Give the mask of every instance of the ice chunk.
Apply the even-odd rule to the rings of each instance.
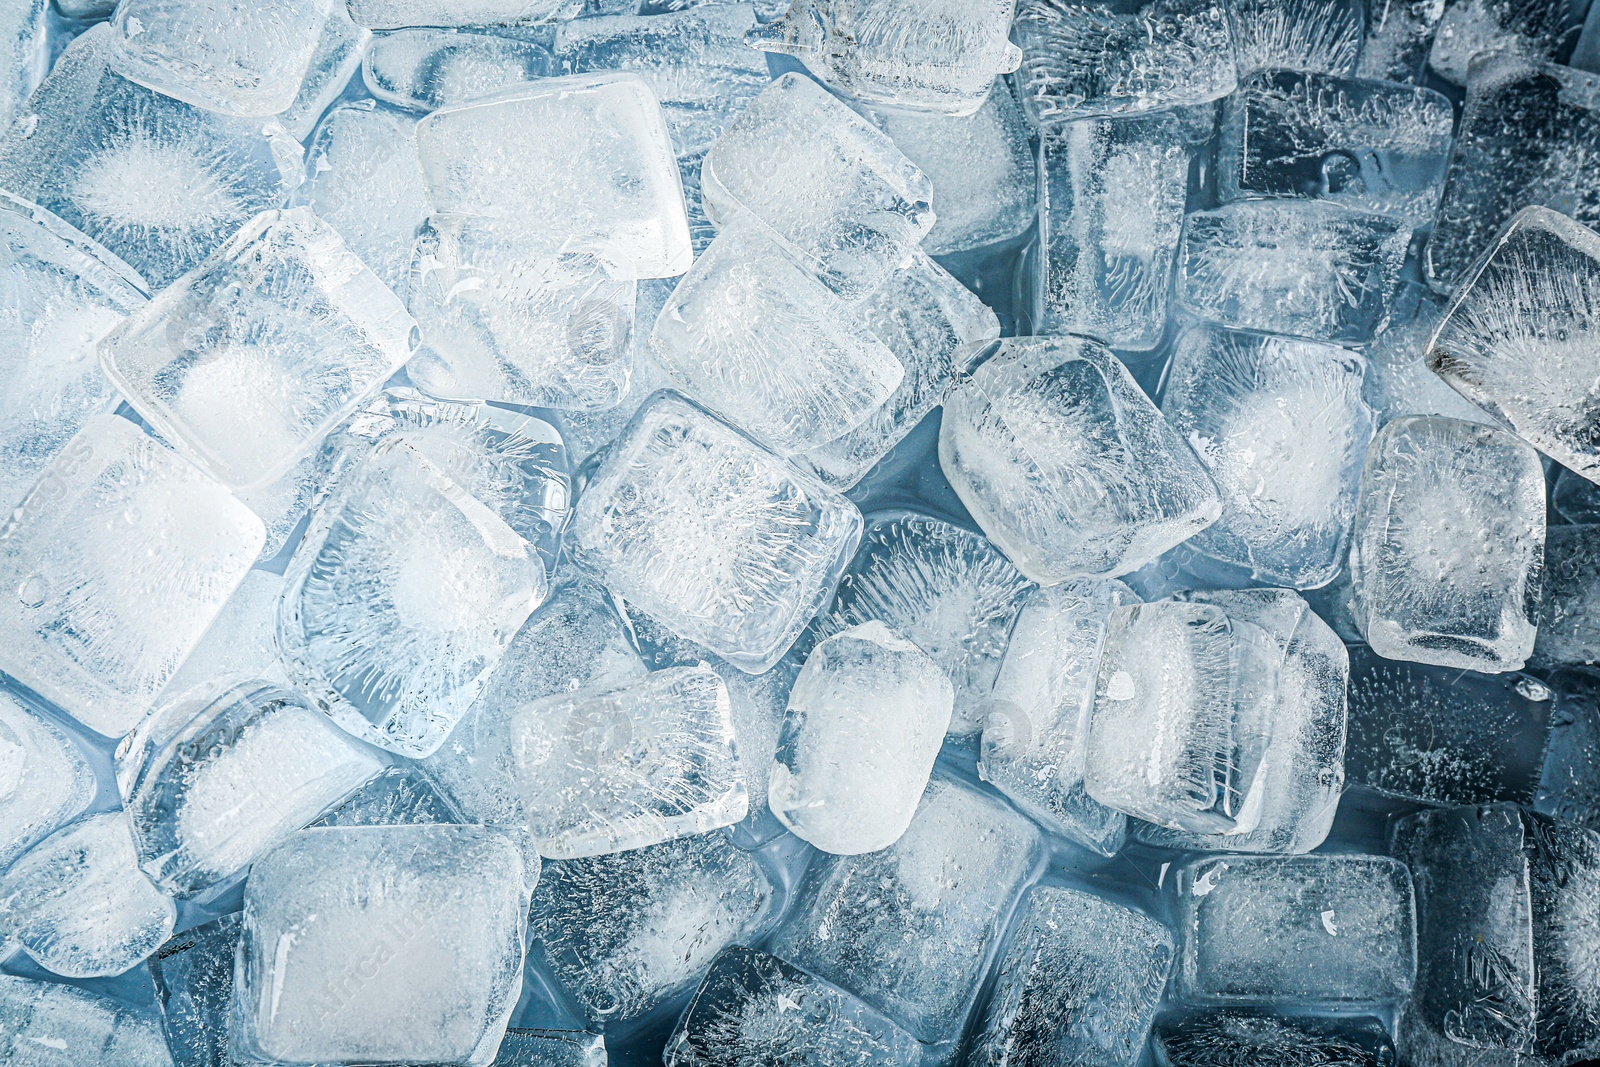
[[[228,1067],[234,1062],[228,1053],[228,1019],[233,997],[235,952],[239,945],[242,915],[233,913],[188,930],[172,938],[150,958],[148,965],[167,1043],[175,1053],[178,1067]]]
[[[1439,417],[1407,417],[1391,421],[1373,442],[1366,462],[1351,548],[1355,618],[1376,653],[1391,658],[1494,672],[1519,669],[1533,649],[1545,527],[1544,478],[1536,451],[1501,429]]]
[[[414,26],[466,26],[554,21],[574,17],[583,11],[583,0],[348,0],[350,15],[358,24],[375,30]]]
[[[9,125],[34,90],[47,75],[53,58],[49,45],[49,0],[19,0],[8,7],[0,21],[0,85],[0,126]]]
[[[1403,219],[1414,227],[1430,226],[1439,206],[1451,154],[1453,113],[1449,100],[1433,90],[1369,80],[1290,71],[1263,71],[1243,80],[1239,92],[1224,102],[1218,153],[1218,193],[1224,201],[1261,197],[1312,197]]]
[[[332,0],[327,20],[294,103],[278,116],[278,120],[293,137],[303,142],[312,134],[319,121],[336,99],[340,97],[361,65],[372,37],[371,31],[355,24],[349,17],[347,5]]]
[[[376,35],[363,63],[363,80],[377,100],[420,111],[431,111],[523,85],[555,73],[552,56],[545,45],[525,34],[474,28],[415,28],[400,29]]]
[[[1022,103],[1036,125],[1208,103],[1229,95],[1238,86],[1234,50],[1226,5],[1218,0],[1152,0],[1148,3],[1070,3],[1065,0],[1019,0],[1013,32],[1024,53],[1017,79]]]
[[[76,20],[88,20],[105,18],[111,15],[115,7],[115,0],[56,0],[55,7],[59,9],[64,17]]]
[[[606,1067],[608,1061],[604,1040],[601,1036],[581,1031],[508,1029],[494,1063],[496,1067]]]
[[[128,819],[121,811],[87,816],[47,837],[0,875],[0,928],[36,962],[55,973],[74,979],[122,974],[152,954],[172,932],[176,917],[175,903],[141,874]]]
[[[772,942],[773,953],[816,976],[847,989],[927,1043],[959,1037],[983,975],[995,953],[999,929],[1040,858],[1040,837],[1029,823],[997,801],[938,776],[931,782],[908,832],[889,848],[863,856],[818,858],[808,869],[798,900]]]
[[[1427,61],[1434,74],[1456,85],[1469,85],[1471,61],[1482,53],[1494,51],[1529,60],[1553,59],[1578,34],[1579,26],[1574,17],[1583,11],[1559,0],[1462,0],[1446,4],[1435,30]]]
[[[778,898],[772,881],[752,855],[733,847],[723,834],[707,834],[610,855],[548,864],[531,904],[529,931],[538,958],[592,1023],[608,1027],[631,1021],[692,985],[725,946],[755,941],[775,914]]]
[[[0,688],[0,871],[33,845],[84,811],[96,792],[95,777],[82,752],[61,728],[35,713],[11,693]]]
[[[355,745],[298,694],[269,684],[243,681],[219,694],[203,691],[163,704],[118,750],[118,769],[143,871],[174,897],[192,895],[237,873],[280,838],[305,826],[383,768],[374,755]]]
[[[1373,335],[1397,289],[1411,234],[1409,222],[1325,202],[1267,200],[1232,203],[1216,210],[1192,213],[1185,221],[1176,292],[1180,304],[1202,318],[1226,326],[1292,335],[1325,342],[1365,342]]]
[[[690,397],[787,455],[826,444],[857,429],[889,400],[904,379],[904,369],[894,353],[759,226],[746,222],[723,231],[690,270],[657,319],[650,346],[654,360]]]
[[[194,648],[162,690],[162,700],[175,698],[199,687],[209,688],[231,677],[264,680],[288,685],[288,678],[278,658],[276,639],[277,606],[283,587],[282,575],[259,569],[250,569]]]
[[[1403,83],[1415,83],[1421,79],[1425,61],[1432,45],[1434,34],[1446,8],[1435,0],[1378,0],[1368,6],[1364,41],[1355,73],[1359,77]]]
[[[720,953],[678,1022],[663,1056],[666,1067],[744,1067],[748,1064],[794,1062],[872,1065],[876,1067],[912,1067],[921,1062],[921,1046],[903,1029],[850,994],[761,951],[734,946]]]
[[[8,975],[0,975],[0,1056],[13,1067],[75,1067],[92,1062],[100,1067],[171,1067],[172,1060],[156,1022],[122,1003],[69,986]]]
[[[1570,523],[1580,525],[1600,524],[1600,486],[1564,468],[1557,467],[1551,492],[1551,504],[1555,511]]]
[[[1172,268],[1181,236],[1192,152],[1210,137],[1214,108],[1208,106],[1159,114],[1080,120],[1042,132],[1039,152],[1041,239],[1035,288],[1040,331],[1087,333],[1121,349],[1146,350],[1157,346],[1165,327]]]
[[[1374,1017],[1291,1017],[1235,1011],[1210,1011],[1164,1022],[1158,1027],[1152,1043],[1158,1067],[1239,1067],[1300,1062],[1355,1067],[1391,1067],[1396,1061],[1395,1047],[1384,1024]]]
[[[1557,695],[1550,712],[1549,742],[1532,807],[1539,812],[1600,831],[1600,673],[1579,669],[1563,669],[1548,675],[1549,686]]]
[[[1592,664],[1600,662],[1600,526],[1553,525],[1549,528],[1545,545],[1543,583],[1538,619],[1538,630],[1532,658],[1537,664]]]
[[[95,359],[97,342],[126,316],[144,303],[143,280],[106,250],[43,209],[6,195],[0,195],[0,278],[4,278],[4,298],[0,302],[0,375],[8,384],[0,399],[0,514],[11,513],[54,457],[91,416],[112,408],[116,393]]]
[[[258,555],[265,536],[260,521],[222,487],[121,417],[103,415],[91,418],[49,466],[40,482],[0,530],[0,587],[16,591],[0,601],[0,668],[106,736],[119,736],[135,725],[219,612]]]
[[[568,860],[636,848],[737,823],[748,813],[748,796],[738,769],[726,686],[710,667],[669,668],[618,688],[581,690],[528,703],[511,714],[511,746],[524,807],[541,856]]]
[[[1203,466],[1137,385],[1128,369],[1103,345],[1085,337],[1011,339],[995,343],[988,358],[963,378],[946,402],[939,442],[940,467],[979,525],[1025,576],[1048,586],[1078,576],[1112,577],[1130,572],[1213,523],[1222,511],[1218,494]]]
[[[843,496],[796,470],[674,394],[661,393],[639,411],[623,437],[604,456],[579,501],[568,544],[576,561],[592,569],[616,596],[633,603],[679,635],[698,642],[747,673],[762,674],[783,655],[813,615],[826,603],[861,535],[861,514]]]
[[[167,97],[121,77],[109,67],[111,28],[97,25],[74,40],[11,128],[0,136],[0,187],[43,206],[98,241],[133,266],[155,288],[164,287],[202,261],[260,212],[275,207],[303,177],[299,147],[278,124],[219,115]]]
[[[236,489],[233,494],[260,518],[266,529],[266,539],[259,557],[261,562],[274,561],[300,530],[301,523],[327,484],[338,456],[335,450],[324,446],[297,462],[289,472],[270,482],[248,489]]]
[[[792,72],[781,77],[754,100],[707,152],[701,172],[705,211],[720,228],[752,215],[788,243],[801,263],[847,300],[862,297],[878,287],[934,227],[931,181],[886,135],[808,78]]]
[[[1022,52],[1007,39],[1016,0],[794,0],[787,14],[750,32],[749,41],[758,48],[795,57],[820,79],[845,94],[867,102],[960,116],[973,114],[983,103],[996,76],[1017,70]]]
[[[1365,454],[1373,433],[1373,418],[1361,395],[1366,362],[1359,354],[1336,346],[1199,325],[1182,334],[1168,372],[1161,407],[1171,427],[1188,440],[1222,494],[1223,516],[1189,542],[1195,549],[1248,571],[1256,581],[1293,588],[1317,588],[1330,582],[1342,568]]]
[[[582,250],[632,267],[638,278],[672,277],[686,272],[693,256],[679,175],[659,103],[648,83],[634,73],[604,72],[547,79],[433,112],[417,126],[418,152],[434,209],[518,223],[530,255]]]
[[[844,856],[877,851],[897,841],[911,821],[949,726],[954,694],[948,677],[926,653],[876,620],[847,629],[820,642],[809,655],[790,696],[787,715],[770,778],[769,797],[772,813],[799,837],[826,852]]]
[[[519,990],[524,949],[522,864],[508,838],[477,826],[411,826],[308,829],[293,835],[255,864],[246,889],[231,1034],[234,1057],[305,1063],[485,1063],[499,1044]]]
[[[1426,348],[1444,313],[1445,304],[1420,284],[1407,282],[1386,323],[1366,348],[1367,370],[1362,391],[1380,426],[1404,415],[1441,415],[1456,419],[1494,424],[1494,419],[1460,395],[1428,369],[1425,359]]]
[[[1229,0],[1228,6],[1241,76],[1263,70],[1284,69],[1334,75],[1351,74],[1363,44],[1364,4],[1359,0],[1312,0],[1308,4],[1290,0]]]
[[[444,794],[427,773],[415,764],[403,763],[385,769],[312,824],[316,827],[348,827],[459,824],[471,823]],[[538,881],[538,856],[524,852],[524,881],[530,885]],[[507,828],[493,827],[506,833]]]

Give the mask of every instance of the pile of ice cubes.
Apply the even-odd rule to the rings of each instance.
[[[1600,232],[1600,0],[1367,0],[8,0],[0,19],[0,1062],[27,1067],[1256,1067],[1567,1067],[1600,1058]]]

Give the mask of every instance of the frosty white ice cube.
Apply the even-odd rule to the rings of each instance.
[[[428,112],[524,84],[553,73],[553,59],[545,45],[510,27],[441,28],[414,26],[376,34],[362,65],[365,86],[377,100],[411,110]]]
[[[82,752],[62,729],[33,712],[11,693],[0,689],[0,871],[31,846],[86,810],[96,790],[95,778]]]
[[[19,1067],[61,1067],[92,1062],[104,1067],[171,1067],[173,1062],[161,1029],[154,1018],[119,1001],[62,984],[0,974],[0,1019],[5,1019],[5,1030],[0,1033],[0,1056]]]

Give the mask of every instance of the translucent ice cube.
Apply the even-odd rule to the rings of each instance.
[[[1579,26],[1574,16],[1582,12],[1558,0],[1460,0],[1444,5],[1443,14],[1435,28],[1427,63],[1434,73],[1457,86],[1470,83],[1470,63],[1480,54],[1497,50],[1530,60],[1550,59],[1577,35]]]
[[[1380,1019],[1364,1017],[1287,1016],[1236,1011],[1205,1011],[1177,1019],[1163,1020],[1152,1041],[1158,1067],[1238,1067],[1275,1064],[1303,1059],[1315,1064],[1339,1064],[1343,1067],[1388,1067],[1396,1062],[1395,1048],[1386,1026]]]
[[[375,37],[363,65],[363,81],[376,99],[412,110],[430,111],[526,84],[555,72],[552,58],[546,46],[520,32],[495,32],[490,28],[431,28],[415,27],[380,33]]]
[[[1427,367],[1424,355],[1447,305],[1420,284],[1406,283],[1385,326],[1377,332],[1365,351],[1368,366],[1362,391],[1380,426],[1403,415],[1442,415],[1456,419],[1494,424],[1493,418],[1457,393]]]
[[[1553,525],[1548,529],[1545,550],[1543,586],[1538,622],[1538,632],[1532,659],[1536,664],[1592,664],[1600,662],[1600,549],[1600,526]]]
[[[0,1054],[15,1067],[73,1067],[91,1062],[103,1067],[171,1067],[173,1062],[156,1021],[120,1002],[66,985],[0,974]]]
[[[1600,831],[1600,672],[1581,669],[1562,669],[1548,675],[1549,684],[1558,699],[1551,709],[1549,742],[1532,807],[1539,812]]]
[[[455,807],[427,773],[415,764],[403,763],[385,769],[356,790],[311,825],[338,827],[462,824],[473,822]],[[524,883],[529,886],[537,882],[538,859],[524,852]]]
[[[20,0],[8,7],[0,21],[0,84],[0,123],[9,124],[19,111],[29,96],[46,76],[53,58],[49,46],[49,0]]]
[[[63,730],[32,711],[11,693],[0,689],[0,871],[30,847],[87,809],[96,789],[95,778],[82,752]]]
[[[161,1016],[161,1027],[180,1067],[224,1067],[234,1062],[228,1054],[228,1020],[234,989],[234,957],[239,944],[242,915],[233,913],[175,935],[150,958],[148,965],[155,990],[156,1004]]]
[[[1564,468],[1557,467],[1550,495],[1554,511],[1571,524],[1586,525],[1600,523],[1600,486]]]
[[[1293,0],[1229,0],[1228,6],[1241,76],[1259,70],[1282,69],[1337,75],[1349,74],[1356,65],[1363,39],[1365,5],[1358,0],[1313,0],[1309,3],[1298,3]]]
[[[1364,40],[1355,74],[1360,77],[1414,84],[1421,79],[1423,66],[1433,41],[1433,37],[1446,6],[1431,0],[1380,0],[1368,6]]]
[[[282,575],[253,567],[245,576],[187,658],[162,690],[162,701],[174,699],[196,688],[211,688],[241,678],[266,680],[288,685],[288,679],[278,659],[276,640],[277,605],[283,588]]]
[[[508,1029],[495,1061],[495,1067],[606,1067],[608,1060],[604,1040],[601,1036],[581,1031]]]
[[[355,24],[349,17],[347,5],[331,0],[329,14],[294,102],[277,119],[293,137],[303,142],[312,134],[317,124],[329,107],[343,92],[361,65],[372,36],[370,31]]]
[[[374,30],[413,26],[467,26],[509,23],[533,23],[570,18],[583,12],[582,0],[348,0],[351,17],[359,24]]]

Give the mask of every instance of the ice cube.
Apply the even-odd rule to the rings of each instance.
[[[49,466],[40,482],[0,529],[0,586],[16,592],[0,601],[0,667],[98,733],[117,737],[133,727],[205,632],[258,555],[265,537],[260,521],[222,487],[123,418],[101,414],[89,420]]]
[[[1403,83],[1418,83],[1423,75],[1423,68],[1439,22],[1447,6],[1433,0],[1379,0],[1368,7],[1364,41],[1355,73],[1359,77]]]
[[[575,560],[595,572],[615,596],[634,604],[676,633],[700,643],[748,674],[762,674],[780,659],[813,615],[826,603],[860,537],[863,520],[853,504],[809,475],[802,474],[673,393],[660,393],[639,411],[622,438],[607,451],[579,500],[568,544]]]
[[[167,97],[121,77],[109,65],[112,30],[98,25],[75,39],[0,142],[0,187],[43,206],[98,241],[139,271],[153,288],[164,287],[200,263],[261,211],[276,207],[303,178],[299,147],[277,123],[219,115]]]
[[[16,116],[29,96],[48,74],[53,57],[48,41],[50,26],[48,0],[21,0],[8,6],[0,25],[0,81],[0,125],[8,125]],[[62,9],[72,6],[70,0]]]
[[[994,343],[991,355],[961,380],[946,402],[939,442],[940,467],[980,526],[1025,576],[1049,586],[1077,576],[1110,577],[1130,572],[1213,523],[1222,511],[1218,494],[1203,466],[1141,390],[1126,367],[1104,345],[1085,337],[1011,339]]]
[[[156,1021],[120,1002],[66,985],[0,974],[0,1055],[14,1067],[78,1067],[91,1062],[102,1067],[172,1067],[172,1060]]]
[[[1439,207],[1452,147],[1453,107],[1443,95],[1428,89],[1368,80],[1294,71],[1265,71],[1249,76],[1223,105],[1218,152],[1218,193],[1223,202],[1256,197],[1310,197],[1403,219],[1414,227],[1430,226]]]
[[[852,995],[759,950],[733,946],[720,953],[676,1025],[663,1057],[666,1067],[743,1067],[748,1064],[798,1062],[872,1065],[876,1067],[914,1067],[921,1062],[921,1046],[900,1027]]]
[[[748,794],[738,772],[726,685],[708,666],[666,669],[617,688],[595,688],[545,698],[522,706],[511,714],[511,746],[524,808],[541,856],[569,859],[632,849],[733,824],[748,814]]]
[[[1549,743],[1532,807],[1539,812],[1600,831],[1600,673],[1578,669],[1563,669],[1548,675],[1549,686],[1557,696],[1550,713]]]
[[[507,1029],[493,1067],[606,1067],[608,1061],[604,1040],[601,1036],[581,1031]]]
[[[143,871],[173,896],[191,896],[234,875],[286,834],[302,828],[383,768],[375,755],[357,746],[299,695],[270,684],[251,681],[234,685],[219,694],[203,690],[161,705],[117,751],[118,772]]]
[[[1264,200],[1231,203],[1218,209],[1193,213],[1185,220],[1176,291],[1178,302],[1199,317],[1224,326],[1299,336],[1318,341],[1363,343],[1371,338],[1395,294],[1412,232],[1408,221],[1318,201]]]
[[[960,116],[972,114],[981,107],[996,76],[1016,71],[1022,52],[1007,39],[1016,0],[794,0],[787,14],[750,32],[749,41],[757,48],[798,58],[814,75],[840,92],[867,102]]]
[[[248,489],[234,489],[234,495],[262,520],[266,530],[266,537],[258,562],[275,561],[281,552],[300,531],[301,523],[328,482],[337,457],[337,451],[324,446],[298,461],[288,472],[273,481]]]
[[[692,985],[726,946],[754,941],[775,915],[778,891],[752,854],[734,848],[723,834],[706,834],[609,855],[549,864],[532,900],[529,929],[535,955],[592,1023],[609,1028],[635,1019]]]
[[[1030,592],[1016,617],[1000,668],[986,703],[978,773],[1033,819],[1102,855],[1112,856],[1122,847],[1126,818],[1089,797],[1083,782],[1087,736],[1098,665],[1108,619],[1113,609],[1140,599],[1125,584],[1114,580],[1074,579],[1062,585]]]
[[[340,97],[361,65],[372,38],[370,31],[355,24],[349,17],[347,5],[333,0],[325,24],[294,102],[277,119],[293,137],[303,142],[312,134],[318,122],[336,99]]]
[[[706,154],[701,173],[705,210],[719,228],[751,215],[782,238],[806,267],[847,300],[863,297],[879,286],[933,228],[932,183],[895,145],[887,135],[808,78],[792,72],[778,79],[745,109]]]
[[[1587,525],[1600,523],[1600,487],[1587,479],[1568,470],[1557,467],[1551,493],[1551,503],[1555,512],[1572,524]]]
[[[471,823],[444,794],[427,773],[415,764],[404,763],[386,768],[313,823],[312,826],[347,827],[458,824]],[[536,884],[538,875],[538,857],[524,852],[524,875],[525,885]]]
[[[1495,425],[1493,418],[1460,395],[1428,369],[1425,359],[1427,345],[1444,314],[1445,303],[1420,284],[1406,282],[1386,325],[1378,331],[1366,349],[1367,369],[1362,391],[1380,426],[1404,415],[1437,415]]]
[[[97,342],[127,315],[144,304],[143,280],[111,253],[40,207],[0,194],[0,276],[5,279],[4,298],[0,305],[0,374],[8,384],[0,404],[0,514],[9,514],[21,501],[55,455],[91,416],[112,408],[116,392],[95,357]]]
[[[115,0],[56,0],[55,6],[65,18],[77,20],[90,20],[110,17],[115,7]]]
[[[1159,1024],[1152,1044],[1158,1067],[1239,1067],[1293,1062],[1297,1059],[1343,1067],[1392,1067],[1397,1061],[1393,1040],[1382,1020],[1366,1017],[1283,1016],[1240,1011],[1207,1011]]]
[[[490,507],[463,488],[401,435],[377,446],[321,506],[289,566],[278,622],[278,642],[295,683],[346,731],[377,746],[419,759],[437,749],[464,713],[517,630],[547,594],[546,569],[536,550]]]
[[[1600,526],[1553,525],[1549,528],[1545,547],[1543,586],[1538,619],[1538,630],[1532,658],[1536,664],[1592,664],[1600,662],[1600,549]]]
[[[433,112],[419,123],[416,134],[419,156],[434,209],[520,223],[528,254],[583,251],[632,267],[638,278],[674,277],[687,271],[693,256],[678,170],[658,100],[647,82],[631,72],[601,72],[560,78],[548,78]]]
[[[254,568],[247,572],[203,636],[162,690],[162,700],[174,699],[196,688],[214,688],[220,680],[246,678],[270,681],[288,686],[288,677],[279,660],[276,641],[277,606],[283,587],[282,575]]]
[[[414,27],[376,34],[363,65],[363,78],[368,89],[378,100],[412,110],[431,111],[524,85],[555,73],[552,57],[545,44],[524,33],[513,31],[497,32],[492,28],[434,28]]]
[[[616,406],[609,409],[594,411],[559,410],[555,413],[574,465],[578,467],[616,440],[627,427],[644,403],[656,393],[672,386],[670,379],[653,363],[648,354],[649,328],[633,330],[634,364],[628,387]],[[647,326],[652,325],[673,288],[671,284],[657,281],[641,285],[638,291],[635,320]],[[1445,393],[1455,394],[1444,386]]]
[[[1248,571],[1256,581],[1293,588],[1317,588],[1334,579],[1343,565],[1365,454],[1373,433],[1373,418],[1361,395],[1366,362],[1358,353],[1332,345],[1199,325],[1182,334],[1166,376],[1161,409],[1171,427],[1188,441],[1222,493],[1223,515],[1189,542],[1197,550]]]
[[[1460,0],[1446,5],[1435,29],[1427,62],[1434,74],[1456,85],[1470,84],[1470,63],[1481,54],[1495,51],[1530,60],[1552,59],[1578,34],[1579,26],[1574,17],[1582,12],[1559,0]]]
[[[889,848],[862,856],[820,856],[808,869],[796,903],[773,939],[771,952],[814,975],[845,988],[925,1042],[942,1042],[959,1037],[986,969],[996,953],[999,930],[1040,858],[1041,838],[1032,825],[999,802],[951,780],[934,777],[906,834]]]
[[[171,939],[150,958],[148,966],[154,985],[156,1003],[161,1015],[161,1027],[180,1067],[230,1067],[234,1062],[228,1053],[228,1019],[233,997],[235,952],[239,946],[242,916],[237,912],[187,930]]]
[[[1293,0],[1229,0],[1228,6],[1241,77],[1256,71],[1280,69],[1335,75],[1351,74],[1363,44],[1364,4],[1359,0],[1313,0],[1309,3],[1298,3]]]
[[[524,948],[524,891],[521,859],[509,838],[478,826],[410,826],[307,829],[294,834],[256,863],[246,888],[230,1036],[234,1058],[302,1063],[361,1062],[373,1064],[488,1063],[501,1039],[519,991]]]
[[[358,24],[375,30],[414,26],[468,26],[543,22],[567,19],[580,14],[585,6],[582,0],[348,0],[350,15]]]
[[[10,692],[0,688],[0,871],[4,869],[30,847],[85,811],[96,792],[95,777],[81,750],[60,727],[40,716]]]
[[[37,963],[54,973],[75,979],[123,974],[152,954],[171,934],[176,920],[175,902],[141,874],[128,819],[121,811],[86,816],[45,838],[0,875],[0,928]]]
[[[1519,669],[1533,649],[1545,527],[1545,493],[1542,467],[1535,450],[1503,430],[1446,418],[1417,416],[1392,420],[1374,440],[1366,462],[1351,548],[1355,620],[1375,652],[1390,658],[1494,672]]]

